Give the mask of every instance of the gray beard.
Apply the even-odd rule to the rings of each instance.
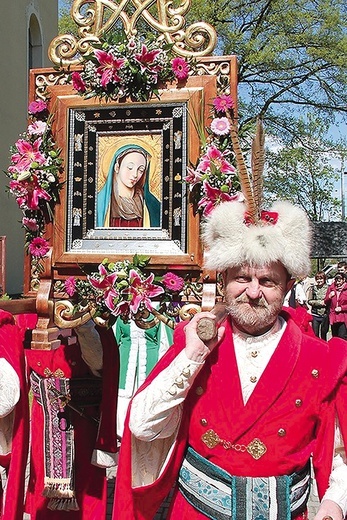
[[[282,308],[283,302],[273,303],[269,305],[263,297],[257,300],[251,300],[243,295],[226,301],[226,309],[233,321],[236,327],[246,331],[250,330],[254,333],[261,331],[271,326],[276,320],[278,315]]]

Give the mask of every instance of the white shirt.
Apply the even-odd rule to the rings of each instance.
[[[12,444],[13,424],[14,414],[10,413],[14,410],[15,406],[19,400],[20,394],[20,383],[18,375],[6,359],[0,357],[0,455],[6,455],[11,452]]]

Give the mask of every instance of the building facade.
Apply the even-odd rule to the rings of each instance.
[[[51,41],[58,33],[58,0],[2,0],[1,4],[0,41],[0,61],[2,70],[0,86],[0,236],[6,236],[6,292],[10,295],[22,294],[23,286],[24,237],[24,232],[20,223],[22,215],[15,200],[6,190],[9,180],[4,173],[9,165],[10,148],[26,128],[28,97],[28,81],[30,68],[51,67],[48,57],[48,48]]]

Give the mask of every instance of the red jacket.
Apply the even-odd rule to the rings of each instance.
[[[303,468],[312,453],[316,477],[320,496],[325,492],[328,482],[333,454],[335,413],[333,391],[346,369],[346,348],[339,348],[336,356],[326,342],[304,335],[289,316],[285,314],[288,324],[280,342],[269,363],[246,405],[243,402],[232,338],[231,324],[227,322],[225,338],[207,359],[185,401],[183,416],[175,446],[167,466],[158,479],[150,485],[131,489],[131,434],[127,426],[122,442],[117,476],[113,518],[125,520],[151,520],[162,501],[175,483],[187,445],[191,445],[199,454],[236,476],[261,476],[288,475]],[[205,431],[212,428],[220,438],[246,446],[257,437],[268,447],[266,453],[258,460],[253,459],[248,453],[225,449],[220,445],[210,450],[201,439]],[[144,386],[148,385],[153,378],[185,347],[184,324],[176,329],[174,345],[156,366]],[[191,507],[188,518],[198,518],[196,511]],[[150,443],[148,443],[146,456],[150,457]],[[196,392],[197,387],[204,390]]]
[[[0,457],[1,464],[5,466],[8,474],[8,478],[5,503],[0,511],[0,517],[4,520],[23,520],[23,514],[24,491],[25,477],[25,471],[27,462],[29,439],[29,416],[28,391],[25,373],[25,369],[23,343],[23,335],[21,329],[16,326],[13,316],[6,311],[0,310],[0,357],[6,359],[18,375],[20,383],[20,398],[15,408],[15,414],[13,430],[12,449],[10,456],[6,457]]]

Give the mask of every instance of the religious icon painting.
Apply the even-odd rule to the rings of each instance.
[[[122,260],[141,254],[150,256],[152,265],[175,265],[198,270],[202,263],[202,254],[199,239],[199,216],[194,213],[189,203],[186,185],[182,180],[187,173],[187,167],[196,161],[200,152],[200,142],[193,114],[201,114],[206,125],[212,100],[216,93],[216,79],[212,76],[199,76],[190,78],[184,88],[170,88],[160,91],[159,97],[146,102],[108,102],[91,99],[85,100],[74,94],[70,85],[51,86],[51,104],[56,107],[55,129],[57,144],[62,148],[65,168],[64,188],[60,204],[57,210],[53,253],[55,262],[61,264],[74,262],[81,264],[96,263],[107,257]]]

